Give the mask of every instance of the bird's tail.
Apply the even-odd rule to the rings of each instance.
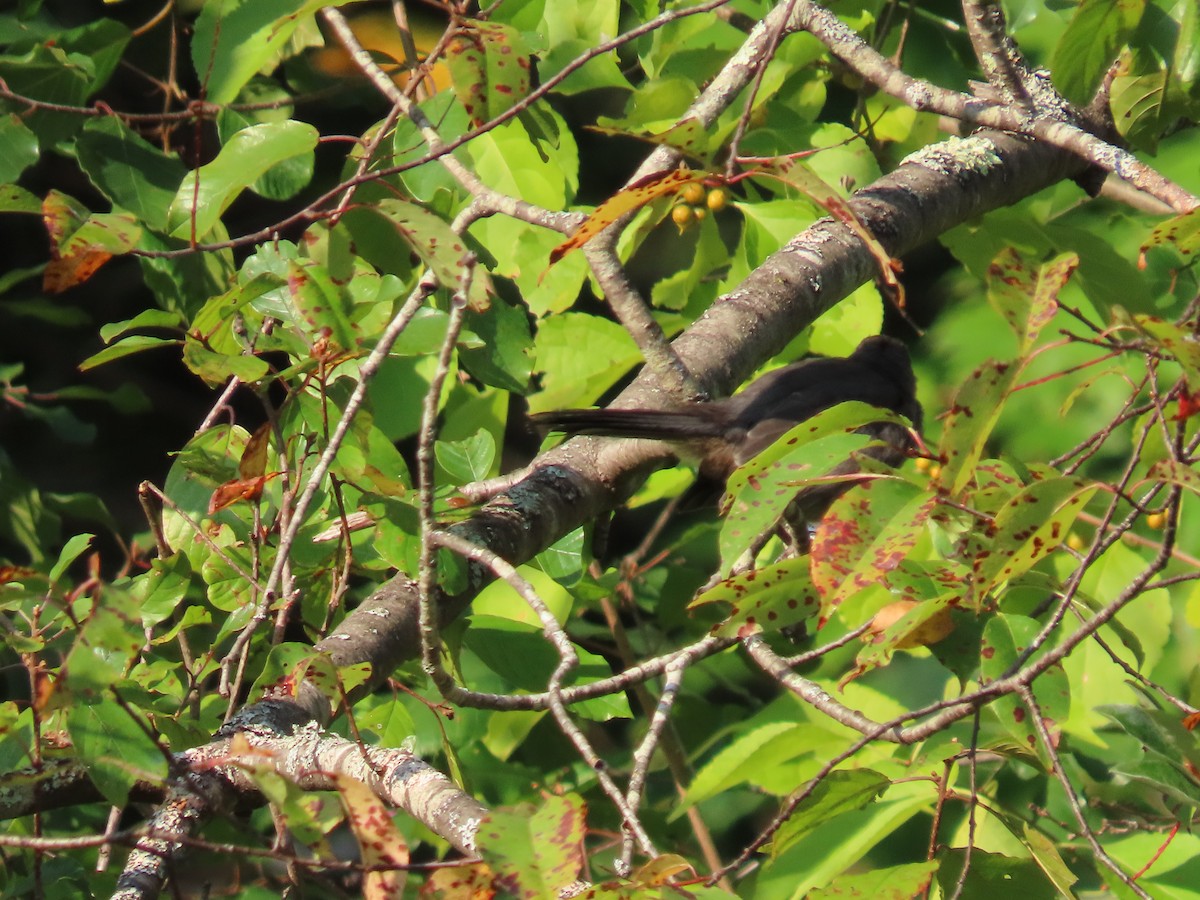
[[[549,432],[672,441],[716,437],[722,434],[720,424],[697,412],[681,411],[603,409],[568,409],[531,415],[531,420],[538,429]]]

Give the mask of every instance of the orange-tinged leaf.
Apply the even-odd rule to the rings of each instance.
[[[23,581],[29,578],[36,577],[39,573],[35,570],[24,566],[8,565],[0,566],[0,585],[15,581]]]
[[[243,479],[247,480],[261,477],[265,474],[271,427],[270,422],[265,422],[249,438],[239,462],[239,473]]]
[[[397,829],[390,812],[381,800],[361,782],[337,772],[334,777],[348,822],[359,844],[362,861],[366,866],[387,866],[395,868],[368,872],[363,883],[363,896],[369,900],[398,900],[402,897],[406,878],[405,868],[409,863],[409,850],[403,837]]]
[[[125,214],[93,214],[67,234],[72,221],[73,211],[64,211],[57,199],[49,195],[44,203],[44,210],[52,208],[57,211],[44,214],[44,220],[52,237],[64,235],[61,240],[55,240],[51,245],[52,260],[47,264],[43,277],[43,289],[49,293],[59,293],[87,280],[103,265],[115,255],[126,253],[135,246],[141,234],[141,229],[132,216]]]
[[[430,875],[422,889],[421,896],[443,898],[447,900],[490,900],[497,894],[493,886],[494,875],[487,865],[480,863],[439,869]]]
[[[52,189],[41,202],[43,220],[51,241],[52,252],[56,252],[59,245],[77,229],[87,217],[89,211],[69,196]]]
[[[687,184],[705,180],[703,174],[684,169],[678,169],[663,173],[654,174],[615,194],[599,206],[569,239],[552,249],[549,259],[551,266],[570,252],[581,247],[610,225],[625,215],[642,207],[660,196],[677,191]]]
[[[695,869],[684,857],[674,854],[664,854],[653,859],[641,866],[631,875],[630,879],[635,885],[649,887],[666,885],[672,877],[687,872],[695,874]]]
[[[48,262],[43,275],[43,290],[48,293],[60,293],[87,280],[104,264],[112,258],[112,254],[101,250],[87,251],[62,259],[56,259]]]
[[[260,499],[265,482],[276,473],[246,479],[236,479],[223,483],[216,488],[211,496],[207,514],[211,516],[241,500],[255,501]]]

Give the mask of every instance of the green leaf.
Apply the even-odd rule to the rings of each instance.
[[[183,341],[143,335],[132,335],[124,338],[84,360],[79,365],[80,371],[86,371],[108,362],[150,349],[158,348],[168,345],[181,345]]]
[[[105,593],[103,606],[96,607],[76,635],[65,665],[66,684],[80,701],[94,699],[122,681],[145,642],[141,623],[129,598],[117,591],[111,589]]]
[[[255,78],[240,92],[238,108],[224,108],[217,115],[218,133],[223,144],[239,131],[257,124],[282,122],[291,117],[294,109],[292,96],[276,83],[264,78]],[[291,199],[311,183],[314,169],[314,154],[300,154],[284,160],[271,167],[250,186],[250,190],[261,197],[279,201]]]
[[[179,552],[169,557],[152,559],[149,570],[137,576],[130,588],[131,595],[139,601],[140,614],[147,627],[153,627],[165,621],[176,613],[191,582],[192,572],[188,558]]]
[[[545,319],[540,323],[535,341],[535,370],[544,373],[541,391],[529,397],[530,412],[537,412],[591,404],[642,358],[630,335],[618,324],[598,316],[570,312]]]
[[[150,227],[158,231],[166,231],[168,210],[185,173],[184,165],[174,156],[167,155],[150,144],[130,129],[117,117],[108,116],[89,120],[76,142],[76,151],[80,166],[95,186],[113,203],[133,213]]]
[[[1154,61],[1147,71],[1136,71],[1132,74],[1119,74],[1113,79],[1110,94],[1110,106],[1114,123],[1121,137],[1134,147],[1151,152],[1155,151],[1169,117],[1167,106],[1168,72]]]
[[[802,837],[841,815],[867,807],[881,797],[891,787],[891,779],[870,769],[856,769],[844,771],[834,771],[824,778],[795,810],[784,825],[775,835],[768,850],[773,858],[782,855]]]
[[[160,328],[176,330],[181,330],[185,324],[178,313],[155,309],[148,309],[141,312],[131,319],[126,320],[101,326],[99,333],[102,340],[109,343],[116,337],[128,331],[143,328]]]
[[[138,781],[160,783],[166,778],[168,769],[166,755],[149,736],[146,720],[129,706],[105,698],[85,703],[72,704],[67,713],[67,726],[74,749],[85,766],[89,776],[108,802],[122,808],[128,801],[129,792]]]
[[[256,125],[237,132],[222,148],[214,160],[187,175],[177,190],[168,210],[167,226],[172,236],[198,240],[207,235],[216,225],[220,217],[236,197],[276,164],[293,157],[312,153],[317,143],[318,134],[315,128],[307,123],[290,120],[285,122]]]
[[[1077,104],[1087,105],[1117,53],[1134,32],[1146,6],[1146,0],[1082,0],[1072,19],[1055,48],[1050,63],[1054,83],[1067,99]]]
[[[17,180],[26,168],[34,164],[39,156],[37,136],[30,130],[16,114],[0,115],[0,182],[9,182]]]
[[[36,196],[18,185],[12,184],[2,184],[0,188],[0,212],[9,212],[35,214],[40,215],[42,210],[41,200]]]
[[[1059,900],[1062,896],[1048,880],[1035,862],[1028,858],[1016,858],[974,847],[970,850],[969,865],[963,884],[963,897],[1020,897],[1024,900]],[[952,896],[959,882],[963,867],[968,862],[967,851],[955,848],[944,853],[937,877],[943,896]]]
[[[289,40],[298,26],[311,19],[316,10],[325,6],[341,6],[350,0],[280,0],[267,4],[252,0],[207,0],[196,22],[191,44],[195,71],[204,86],[206,99],[211,103],[227,104],[233,101],[254,75],[277,64],[285,54]]]
[[[1011,673],[1040,629],[1039,623],[1033,619],[1001,613],[986,623],[981,651],[981,682],[985,684]],[[1015,694],[1005,694],[988,705],[1010,737],[1014,745],[1022,754],[1036,756],[1048,772],[1054,767],[1048,749],[1043,745],[1030,718],[1031,712]],[[1070,698],[1069,684],[1060,666],[1054,666],[1041,674],[1032,686],[1034,696],[1039,704],[1044,726],[1053,737],[1069,714]]]
[[[1097,710],[1134,738],[1147,749],[1169,759],[1185,762],[1193,767],[1200,767],[1200,742],[1196,733],[1185,728],[1176,715],[1159,710],[1130,705],[1102,705]]]
[[[471,438],[457,442],[440,441],[435,444],[435,452],[437,461],[453,480],[460,484],[482,480],[490,475],[496,458],[495,440],[488,430],[480,429]]]
[[[691,806],[748,781],[753,784],[779,765],[812,751],[807,741],[799,739],[804,736],[804,725],[791,722],[775,722],[742,730],[731,742],[698,770],[684,797],[671,816],[677,819]]]
[[[874,900],[902,900],[921,895],[930,883],[939,866],[937,860],[879,868],[864,872],[845,874],[837,877],[824,888],[819,888],[808,893],[807,897],[813,900],[854,900],[858,898],[870,898]]]
[[[523,394],[528,391],[532,370],[533,340],[526,309],[522,306],[515,306],[496,298],[488,310],[481,312],[469,311],[465,326],[482,341],[483,346],[475,348],[459,348],[459,359],[462,367],[483,382],[514,393]]]
[[[57,561],[50,571],[48,578],[53,583],[58,582],[65,573],[67,569],[81,554],[87,550],[95,536],[91,534],[86,533],[73,536],[64,546],[60,553]]]

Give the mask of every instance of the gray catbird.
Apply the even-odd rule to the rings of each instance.
[[[808,358],[763,375],[732,398],[685,405],[667,410],[635,409],[572,409],[532,415],[533,424],[548,431],[668,441],[678,448],[682,456],[698,458],[702,478],[723,482],[729,474],[799,423],[844,401],[858,401],[897,412],[910,420],[918,432],[922,425],[922,409],[915,396],[916,384],[906,346],[891,337],[875,336],[863,340],[848,358]],[[864,452],[895,467],[917,447],[908,430],[891,423],[877,423],[860,429],[883,443]],[[849,484],[837,483],[809,488],[798,497],[800,509],[811,523]],[[850,460],[830,474],[847,474],[858,470]]]

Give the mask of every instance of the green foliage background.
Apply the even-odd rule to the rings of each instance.
[[[36,771],[55,755],[84,763],[98,796],[4,823],[6,836],[103,834],[108,811],[169,777],[167,753],[207,744],[232,709],[309,662],[308,648],[396,570],[417,576],[420,546],[415,457],[422,410],[451,321],[465,248],[479,256],[449,376],[438,400],[436,516],[461,520],[456,488],[524,464],[540,449],[523,413],[605,403],[643,361],[638,347],[607,309],[583,251],[549,262],[565,235],[514,216],[486,215],[454,234],[473,197],[369,82],[320,55],[332,41],[311,0],[180,3],[155,21],[156,4],[22,2],[0,17],[0,213],[8,261],[0,282],[0,546],[4,689],[0,713],[0,772]],[[808,591],[809,643],[842,637],[896,596],[919,600],[922,610],[874,643],[849,642],[799,669],[846,707],[881,722],[1008,674],[1044,627],[1046,652],[1139,579],[1168,539],[1176,550],[1111,621],[1038,676],[1034,691],[1051,743],[1014,693],[908,747],[869,741],[804,801],[733,890],[745,897],[954,894],[970,846],[962,897],[1130,894],[1082,836],[1062,787],[1069,782],[1108,855],[1153,897],[1195,897],[1199,746],[1180,720],[1197,702],[1200,526],[1195,518],[1194,419],[1178,418],[1180,387],[1199,392],[1192,218],[1155,233],[1164,218],[1063,183],[951,231],[904,262],[915,330],[868,283],[794,339],[768,367],[811,352],[841,356],[882,327],[911,339],[930,445],[948,454],[938,473],[907,464],[897,477],[856,489],[830,514],[867,534],[840,559],[818,531],[812,566],[762,557],[785,587],[741,609],[728,583],[689,606],[708,578],[742,553],[756,523],[692,512],[674,520],[639,569],[617,565],[688,478],[676,469],[654,473],[615,521],[608,551],[595,560],[592,527],[573,532],[520,568],[575,642],[580,684],[717,633],[734,635]],[[845,196],[944,136],[938,119],[871,89],[805,33],[783,40],[758,85],[705,130],[679,118],[740,45],[771,4],[736,0],[734,17],[681,16],[570,69],[581,56],[659,15],[657,1],[497,4],[483,70],[450,66],[454,84],[419,103],[452,151],[486,187],[549,211],[590,210],[617,191],[657,140],[683,148],[694,170],[718,172],[744,113],[743,156],[777,157],[805,150],[811,172]],[[679,795],[665,764],[651,765],[641,818],[660,849],[709,872],[685,810],[698,807],[723,861],[735,858],[781,804],[861,735],[783,690],[735,648],[689,666],[671,720],[692,775]],[[535,853],[564,821],[586,820],[590,880],[611,879],[621,820],[547,711],[437,710],[438,692],[413,660],[393,674],[407,689],[372,693],[353,707],[353,734],[373,746],[408,746],[490,807],[541,808],[525,844],[499,825],[481,855],[524,885],[549,864]],[[1120,138],[1164,175],[1196,193],[1199,21],[1194,2],[1021,2],[1005,3],[1012,35],[1069,99],[1085,103],[1117,58],[1110,100]],[[675,335],[826,210],[780,179],[749,178],[678,228],[673,194],[644,206],[624,229],[617,250],[665,334]],[[509,586],[493,582],[444,633],[451,670],[474,691],[542,692],[557,662],[535,615]],[[960,91],[979,74],[955,4],[831,3],[843,22],[917,76]],[[254,613],[295,504],[385,329],[429,271],[437,283],[368,383],[366,398],[296,531],[284,577],[295,592],[250,643],[240,697],[218,695],[218,665]],[[6,845],[5,896],[71,883],[89,895],[110,892],[117,873],[93,874],[96,848],[47,856]],[[571,707],[612,772],[628,773],[648,714],[621,691]],[[243,896],[277,896],[285,876],[250,857],[198,850],[212,881],[241,880]],[[248,482],[246,445],[267,422],[261,499],[210,506],[221,484]],[[536,62],[536,82],[553,88],[500,124],[521,81],[497,65],[499,49]],[[290,827],[317,846],[342,815],[328,799],[318,810],[278,799]],[[255,845],[271,839],[266,808],[211,824],[206,839]],[[931,648],[901,648],[907,632],[953,606],[955,636]],[[421,861],[444,854],[446,840],[399,814],[394,824]],[[868,546],[898,552],[905,565],[841,580]],[[1097,526],[1116,493],[1139,500],[1114,507],[1125,536],[1104,547]],[[158,548],[136,497],[141,479],[162,536]],[[845,410],[828,425],[834,441],[861,421]],[[650,897],[647,874],[610,889]],[[438,35],[439,15],[413,8],[414,22]],[[326,876],[305,871],[306,889],[321,897]],[[370,4],[342,4],[353,20],[379,11]],[[865,494],[873,511],[855,519],[848,509]],[[966,404],[986,415],[938,417]],[[1068,453],[1097,432],[1096,452]],[[1067,624],[1049,627],[1059,597]],[[973,775],[959,754],[980,751]],[[367,527],[340,530],[354,512]]]

